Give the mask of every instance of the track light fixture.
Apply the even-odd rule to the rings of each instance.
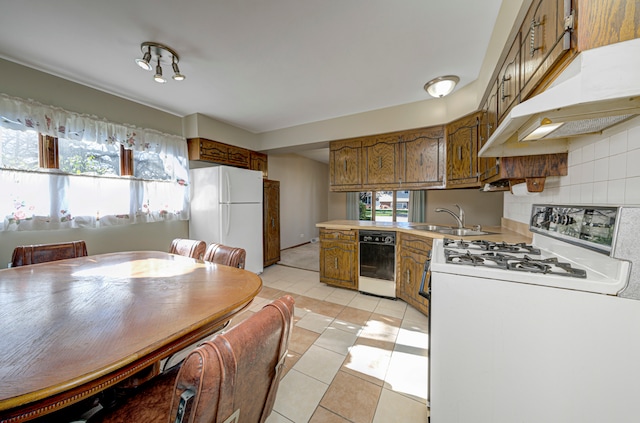
[[[156,61],[154,80],[159,83],[166,83],[167,81],[163,76],[162,68],[161,65],[171,65],[174,73],[172,78],[177,81],[182,81],[187,77],[181,73],[178,66],[179,58],[178,54],[168,46],[154,42],[145,42],[141,44],[141,50],[143,54],[142,58],[135,59],[135,62],[143,69],[149,71],[153,70],[151,63],[152,58],[155,57]]]

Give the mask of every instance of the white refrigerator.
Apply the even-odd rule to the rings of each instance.
[[[263,232],[262,223],[263,179],[262,172],[226,166],[195,168],[190,170],[190,190],[191,194],[189,232],[189,238],[206,241],[207,245],[218,243],[234,247],[240,247],[246,250],[246,269],[260,275],[263,270]]]

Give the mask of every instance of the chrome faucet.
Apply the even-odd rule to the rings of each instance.
[[[455,204],[455,205],[459,210],[459,215],[458,215],[454,212],[448,209],[444,208],[437,208],[436,207],[435,212],[444,212],[448,213],[453,216],[456,220],[458,224],[458,228],[464,228],[465,222],[465,216],[464,211],[459,205]]]

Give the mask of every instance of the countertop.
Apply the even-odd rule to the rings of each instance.
[[[433,238],[462,238],[471,240],[478,239],[493,241],[502,241],[510,243],[531,242],[531,237],[527,236],[515,231],[508,229],[503,226],[483,226],[481,230],[490,233],[488,234],[462,237],[436,232],[417,229],[411,226],[422,226],[429,225],[429,222],[387,222],[369,221],[347,220],[332,220],[329,221],[317,223],[316,227],[328,229],[348,230],[355,229],[370,229],[392,231],[416,234]],[[438,225],[441,226],[451,226],[449,225]]]

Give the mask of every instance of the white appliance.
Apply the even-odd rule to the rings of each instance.
[[[246,249],[246,269],[260,275],[263,270],[263,234],[262,221],[263,181],[262,172],[225,166],[199,168],[190,170],[191,197],[189,229],[189,238],[203,240],[208,244],[215,243]]]
[[[531,245],[494,243],[485,241],[435,240],[431,265],[430,306],[430,386],[429,397],[431,421],[436,423],[587,422],[632,422],[638,419],[637,401],[640,396],[640,283],[637,236],[640,216],[640,208],[533,205],[531,229],[534,233]]]

